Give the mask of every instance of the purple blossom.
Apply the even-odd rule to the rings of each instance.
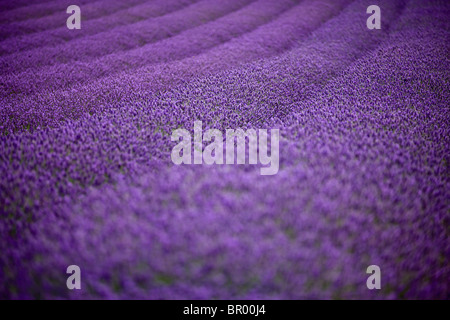
[[[102,13],[103,0],[78,3],[90,16],[77,35],[55,22],[66,2],[60,0],[36,4],[26,0],[0,4],[6,27],[0,34],[1,87],[0,120],[0,298],[115,299],[119,298],[178,299],[355,299],[446,299],[449,295],[449,263],[450,135],[448,37],[450,6],[440,1],[377,1],[382,11],[382,30],[368,30],[366,25],[368,1],[282,1],[270,0],[248,1],[111,1],[111,7]],[[257,165],[172,165],[172,130],[192,127],[195,120],[203,121],[203,129],[254,128],[280,128],[280,170],[275,176],[261,176]],[[65,269],[74,263],[82,269],[83,290],[68,291]],[[366,267],[375,264],[382,268],[382,290],[369,291],[366,286]],[[67,31],[67,43],[58,37]],[[71,52],[78,47],[80,57]]]

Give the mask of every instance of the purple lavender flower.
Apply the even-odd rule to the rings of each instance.
[[[282,1],[270,0],[248,1],[111,1],[107,10],[102,11],[103,0],[77,3],[87,15],[81,34],[70,32],[57,19],[65,14],[66,0],[37,4],[24,0],[0,4],[0,17],[6,26],[0,33],[0,173],[0,298],[93,299],[141,298],[154,299],[357,299],[446,299],[449,294],[449,263],[450,135],[448,37],[450,6],[440,1],[377,1],[382,11],[382,30],[368,30],[366,25],[368,1]],[[261,177],[258,165],[173,165],[171,133],[178,128],[192,128],[195,120],[202,120],[204,129],[281,129],[279,173]],[[67,266],[76,264],[81,267],[83,289],[71,291],[66,288]],[[382,272],[382,290],[367,290],[367,266],[379,265]]]

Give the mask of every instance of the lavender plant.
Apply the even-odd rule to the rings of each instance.
[[[55,48],[69,48],[101,34],[93,30],[70,39],[66,45],[51,39],[31,51],[42,65],[23,65],[17,70],[2,63],[0,117],[0,298],[93,299],[143,298],[154,299],[358,299],[446,299],[449,294],[449,264],[450,134],[448,37],[450,5],[438,0],[379,0],[383,19],[382,30],[367,30],[366,23],[368,1],[251,1],[211,2],[215,9],[194,27],[189,24],[190,7],[207,5],[205,1],[189,5],[182,0],[169,2],[180,22],[177,33],[133,49],[121,50],[118,43],[111,44],[110,55],[82,56],[86,69],[79,73],[68,72],[69,65],[57,60],[66,53]],[[204,129],[280,129],[278,174],[261,177],[259,165],[173,165],[171,133],[178,128],[192,128],[195,120],[202,120]],[[152,30],[132,29],[137,24],[148,25],[168,12],[157,2],[137,1],[104,14],[105,26],[141,6],[161,8],[160,15],[118,26],[137,38]],[[15,12],[8,24],[28,25],[27,13],[36,7],[55,15],[52,5],[64,1],[53,1],[34,6],[22,0],[15,5],[0,4],[0,9]],[[83,271],[83,290],[67,290],[65,269],[76,263]],[[376,264],[382,268],[382,290],[366,289],[366,267]],[[26,51],[14,51],[1,58],[13,64],[12,56],[26,60]],[[6,41],[25,49],[18,35],[11,35]],[[23,37],[35,41],[41,32]],[[101,31],[111,37],[120,33],[105,30]],[[96,49],[81,46],[82,53]],[[37,17],[45,17],[44,11],[37,11]]]

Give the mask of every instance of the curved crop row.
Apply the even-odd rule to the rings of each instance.
[[[62,196],[78,193],[71,188],[98,185],[120,170],[131,171],[148,161],[149,151],[155,158],[164,158],[170,145],[160,139],[179,126],[191,126],[196,117],[221,129],[262,125],[274,118],[281,118],[286,108],[306,98],[305,89],[315,83],[319,84],[333,77],[349,63],[354,60],[357,51],[351,51],[349,46],[354,45],[358,37],[362,42],[366,34],[352,24],[348,24],[342,34],[352,34],[351,41],[343,41],[338,45],[328,48],[331,52],[323,52],[324,56],[339,55],[339,59],[326,60],[319,56],[311,54],[326,48],[324,44],[332,37],[329,32],[339,23],[356,14],[360,4],[348,8],[339,16],[324,25],[312,35],[310,40],[283,56],[255,63],[245,67],[194,81],[186,85],[177,87],[153,97],[136,99],[128,92],[129,101],[123,100],[110,105],[96,115],[83,117],[81,121],[68,123],[57,130],[42,130],[17,136],[19,141],[4,136],[2,143],[3,168],[5,172],[15,172],[14,179],[4,179],[2,190],[6,193],[1,197],[10,203],[7,212],[19,208],[14,214],[24,217],[33,212],[33,205],[28,206],[28,197],[33,204],[54,199],[59,192]],[[14,192],[29,173],[34,176],[33,181],[53,181],[47,186],[29,188],[30,194]],[[55,195],[43,200],[41,191],[46,190]],[[321,71],[310,66],[320,64],[324,65],[325,60],[329,64]],[[101,175],[94,172],[96,167],[106,170]],[[291,79],[292,83],[287,86],[281,78]],[[384,37],[380,36],[371,45],[376,45]],[[131,151],[125,154],[121,145]],[[357,53],[363,55],[368,47]],[[302,57],[310,57],[304,61],[298,60]],[[16,172],[14,168],[23,168]],[[135,90],[136,96],[141,93]]]
[[[60,10],[58,9],[63,7],[67,8],[70,4],[70,2],[66,0],[43,0],[38,2],[31,0],[17,0],[13,1],[5,0],[0,3],[1,12],[0,10],[0,18],[2,22],[6,23],[17,22],[26,20],[31,19],[38,19],[52,14]],[[83,0],[78,3],[86,3],[87,1]],[[89,1],[94,2],[99,0]]]
[[[15,14],[10,12],[5,16],[5,20],[13,22],[3,24],[0,30],[0,40],[10,39],[14,39],[19,42],[23,36],[60,27],[66,25],[66,19],[70,16],[66,13],[66,9],[74,3],[67,0],[56,3],[49,3],[42,8],[37,8],[26,14],[26,20],[18,22]],[[82,13],[83,21],[101,17],[129,7],[141,3],[145,0],[131,0],[126,2],[118,0],[104,0],[90,1],[82,0],[75,3],[82,8]],[[38,14],[42,9],[42,15]]]
[[[68,30],[64,23],[58,28],[30,34],[22,36],[19,40],[15,37],[6,39],[0,43],[0,55],[11,54],[26,50],[34,49],[47,46],[55,46],[63,44],[69,41],[107,31],[113,28],[164,15],[177,10],[195,2],[199,0],[155,0],[157,1],[146,2],[119,11],[109,15],[91,19],[84,18],[81,29],[74,31]],[[83,18],[86,15],[85,11],[83,6],[82,13]]]
[[[238,51],[229,51],[231,46],[217,48],[223,50],[221,55],[216,56],[217,50],[209,56],[207,52],[199,58],[195,57],[175,63],[173,67],[166,64],[158,65],[153,68],[145,68],[121,75],[111,76],[83,86],[60,92],[42,92],[36,95],[15,100],[7,97],[3,104],[3,131],[21,130],[43,125],[56,126],[58,122],[67,118],[79,117],[87,112],[96,112],[104,107],[127,99],[146,98],[164,84],[182,82],[187,71],[195,74],[203,69],[207,73],[209,65],[214,65],[218,60],[229,61],[233,63],[239,62],[226,57],[227,53],[233,53]],[[367,34],[361,26],[363,22],[358,12],[363,6],[356,4],[347,9],[344,14],[346,19],[360,21],[360,23],[341,25],[341,19],[333,19],[313,34],[312,38],[295,50],[289,59],[275,60],[276,66],[282,70],[288,66],[299,64],[299,58],[306,68],[298,68],[298,77],[303,79],[304,84],[312,83],[317,79],[322,82],[340,70],[343,62],[350,61],[362,54],[372,46],[377,44],[382,33],[372,36],[372,41],[368,42]],[[253,84],[257,89],[259,79],[252,79],[253,72],[247,76],[240,74],[235,77],[246,77],[248,85]],[[336,37],[332,34],[342,35],[339,42],[335,42],[334,47],[328,46],[327,42]],[[252,41],[241,56],[251,56],[251,52],[255,47]],[[248,34],[251,39],[257,39],[261,37],[261,32]],[[309,9],[316,8],[323,8],[323,4],[315,1]],[[391,11],[393,19],[401,8],[393,6]],[[277,95],[285,96],[283,92],[273,92],[274,100]],[[319,68],[313,66],[327,63],[327,68]],[[309,15],[308,11],[294,11],[300,14]],[[252,94],[257,95],[260,91],[256,89]],[[240,93],[240,88],[235,88],[234,92]],[[227,67],[222,62],[218,67]],[[345,33],[353,35],[345,38]],[[328,55],[335,58],[327,59]],[[281,34],[284,29],[279,29]],[[285,24],[280,27],[285,28]],[[309,76],[314,73],[314,77]],[[288,101],[289,97],[284,98]]]
[[[198,78],[163,91],[150,92],[148,84],[156,74],[122,74],[121,78],[107,77],[90,91],[71,92],[75,108],[55,109],[44,104],[34,109],[35,119],[21,110],[10,109],[12,122],[20,118],[48,124],[59,117],[54,127],[0,137],[0,171],[6,173],[0,181],[0,252],[0,298],[75,298],[231,299],[430,298],[447,299],[448,293],[450,242],[448,238],[450,185],[448,173],[450,137],[448,35],[448,5],[438,1],[384,1],[379,2],[384,7],[382,31],[368,32],[365,23],[366,1],[356,1],[285,53]],[[280,173],[263,178],[255,166],[175,166],[170,162],[171,132],[178,127],[190,129],[197,118],[208,128],[280,128]],[[65,268],[73,263],[83,268],[83,291],[67,291]],[[365,285],[367,266],[374,264],[382,267],[382,290],[369,291]],[[208,52],[221,53],[218,47]]]
[[[168,61],[194,55],[244,32],[251,30],[270,19],[274,13],[279,13],[292,3],[290,1],[278,2],[271,7],[272,0],[262,0],[258,2],[210,24],[206,27],[199,27],[181,34],[166,41],[162,41],[129,52],[111,55],[96,60],[93,64],[79,63],[49,67],[39,73],[39,78],[34,77],[36,71],[32,70],[3,79],[2,84],[6,94],[13,94],[18,91],[22,93],[26,89],[26,93],[41,90],[43,85],[57,89],[60,85],[64,88],[73,83],[82,83],[84,79],[94,80],[99,76],[154,63]],[[248,19],[245,28],[236,23],[251,13],[255,14],[253,19]],[[191,46],[193,40],[199,41],[198,45]],[[35,78],[34,83],[30,83],[31,78]]]
[[[15,77],[20,76],[20,72],[29,69],[29,72],[44,72],[50,66],[55,65],[55,68],[74,67],[84,62],[94,64],[93,58],[103,58],[114,53],[123,54],[130,50],[137,49],[174,36],[187,30],[224,16],[241,8],[255,0],[235,0],[226,2],[215,0],[204,0],[167,15],[122,26],[94,35],[74,40],[55,47],[45,47],[30,51],[0,57],[0,64],[3,75],[13,73]]]

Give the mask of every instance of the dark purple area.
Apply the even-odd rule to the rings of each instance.
[[[448,299],[450,292],[450,103],[450,3],[437,0],[355,0],[221,0],[37,1],[24,0],[0,3],[0,299],[306,299]],[[280,170],[275,176],[261,176],[258,165],[173,165],[170,155],[172,149],[171,132],[179,127],[192,130],[195,119],[203,121],[203,129],[280,129]],[[67,30],[65,9],[73,3],[81,6],[82,30]],[[82,270],[82,290],[68,291],[66,267],[77,264]],[[368,30],[366,8],[374,3],[382,9],[382,30]],[[367,290],[368,265],[381,267],[382,290]]]

